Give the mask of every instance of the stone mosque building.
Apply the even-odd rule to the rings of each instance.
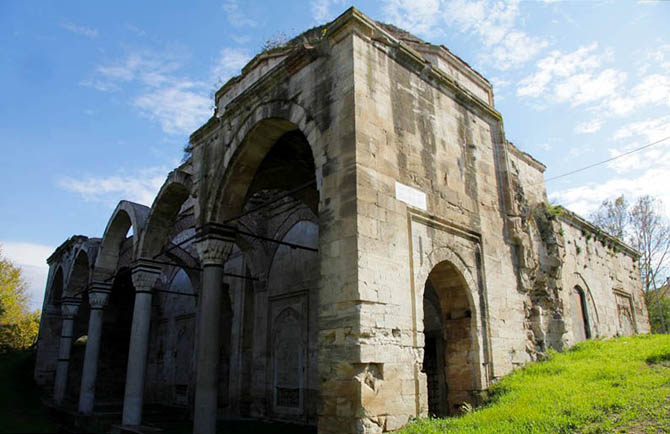
[[[306,32],[286,44],[260,53],[215,94],[215,114],[190,137],[189,157],[168,176],[151,207],[121,200],[101,237],[71,236],[48,258],[49,270],[34,377],[58,406],[86,416],[117,410],[119,424],[139,427],[150,404],[183,410],[191,416],[195,433],[214,433],[217,418],[252,418],[312,425],[322,434],[376,433],[396,430],[417,416],[455,414],[464,403],[477,404],[482,392],[496,379],[541,356],[549,347],[559,351],[583,339],[649,332],[649,324],[641,287],[637,252],[564,208],[547,206],[542,164],[506,140],[502,116],[495,108],[492,84],[444,47],[427,43],[395,27],[377,22],[352,7],[332,22]]]

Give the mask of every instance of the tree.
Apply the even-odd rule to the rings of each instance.
[[[607,199],[603,201],[599,208],[592,216],[593,223],[600,227],[610,234],[622,240],[624,240],[629,220],[629,204],[622,195],[613,200]]]
[[[31,346],[36,341],[39,324],[39,311],[30,311],[28,304],[27,286],[21,274],[21,269],[2,256],[2,252],[0,248],[0,352],[5,352],[14,349],[24,349]]]
[[[639,260],[642,284],[648,309],[652,312],[652,304],[655,309],[654,315],[650,314],[650,321],[654,332],[667,332],[666,321],[667,317],[664,313],[661,288],[665,280],[668,258],[670,251],[670,225],[663,215],[663,205],[660,200],[648,195],[639,197],[632,206],[625,199],[623,195],[613,200],[609,199],[602,202],[601,206],[590,216],[594,223],[608,232],[627,242],[642,254]]]

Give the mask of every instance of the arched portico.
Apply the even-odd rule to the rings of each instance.
[[[100,249],[95,264],[93,272],[93,281],[107,283],[112,280],[119,262],[119,258],[122,251],[122,246],[125,242],[131,228],[134,234],[131,238],[130,245],[123,246],[131,249],[131,255],[133,259],[137,257],[136,255],[139,245],[139,235],[144,230],[150,210],[148,207],[135,203],[123,200],[119,202],[110,219],[106,227],[101,243]]]
[[[59,404],[63,402],[67,389],[69,369],[70,365],[72,344],[75,337],[75,321],[78,315],[82,297],[88,287],[90,276],[90,263],[88,254],[86,248],[81,248],[75,254],[75,260],[68,275],[65,293],[62,299],[61,307],[62,315],[62,322],[60,339],[59,344],[59,353],[54,385],[54,401]]]
[[[318,131],[300,106],[286,102],[275,102],[257,106],[245,120],[232,138],[228,151],[222,157],[226,170],[211,174],[216,178],[209,181],[211,189],[201,204],[198,221],[202,222],[199,231],[199,247],[204,267],[198,342],[198,356],[194,432],[214,432],[216,421],[216,370],[218,354],[212,353],[208,348],[219,348],[220,332],[214,329],[222,312],[212,309],[208,313],[208,307],[219,306],[223,286],[218,276],[234,244],[247,245],[255,243],[260,235],[274,250],[281,239],[276,239],[276,233],[263,233],[268,228],[255,228],[261,232],[254,233],[240,223],[246,213],[255,213],[256,219],[269,203],[277,203],[279,197],[292,197],[303,203],[316,214],[319,208],[318,173],[315,162],[316,148],[312,140],[318,141]],[[208,243],[219,243],[219,248],[202,248]],[[266,402],[267,411],[274,415],[273,405]],[[212,253],[216,253],[210,260],[205,257]],[[295,412],[289,408],[288,413]]]
[[[149,212],[149,207],[127,201],[121,201],[117,206],[108,223],[100,245],[100,249],[96,259],[88,295],[90,306],[90,314],[79,401],[79,411],[88,414],[92,412],[95,404],[95,390],[102,336],[105,322],[103,311],[110,298],[110,294],[114,288],[118,293],[111,299],[115,301],[114,312],[124,318],[128,317],[128,310],[132,311],[132,307],[126,304],[134,302],[134,297],[126,296],[133,286],[132,279],[127,278],[130,274],[117,275],[117,270],[122,253],[127,251],[132,261],[135,257],[138,247],[138,234],[142,234]],[[128,333],[113,333],[115,341],[122,341],[121,337]],[[117,342],[119,347],[125,347],[127,356],[127,344]],[[132,228],[133,237],[128,236]],[[129,330],[131,324],[124,324]],[[106,322],[111,322],[109,317]]]
[[[156,284],[162,268],[158,259],[163,255],[165,247],[169,241],[169,235],[181,208],[191,193],[191,179],[189,174],[176,169],[170,173],[154,202],[148,215],[146,223],[138,238],[133,274],[133,281],[137,287],[135,298],[135,307],[132,320],[132,332],[130,343],[122,422],[126,425],[139,425],[142,419],[147,359],[149,345],[153,289]]]
[[[199,219],[202,225],[207,222],[224,224],[231,218],[239,215],[245,204],[249,187],[258,167],[279,138],[292,131],[299,131],[311,151],[313,169],[320,174],[325,157],[322,135],[313,118],[303,107],[293,102],[282,100],[277,100],[256,105],[234,133],[221,162],[226,169],[217,174]],[[321,176],[312,173],[317,179]],[[319,185],[317,191],[321,190]]]

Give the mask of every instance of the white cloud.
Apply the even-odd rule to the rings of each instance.
[[[245,27],[257,28],[260,24],[255,20],[247,16],[241,9],[238,0],[224,0],[222,7],[226,13],[228,23],[234,27],[238,28]]]
[[[444,25],[450,26],[463,33],[473,34],[480,39],[484,46],[484,50],[480,55],[480,60],[500,70],[506,70],[520,66],[537,55],[548,43],[542,39],[531,36],[519,29],[517,23],[519,16],[519,1],[459,0],[444,2],[437,0],[422,0],[408,3],[400,0],[385,0],[382,8],[385,20],[416,34],[428,37],[444,36]]]
[[[133,103],[146,117],[159,122],[163,131],[170,134],[190,133],[201,125],[212,113],[211,100],[201,92],[197,84],[187,81],[180,81],[170,85],[146,92],[136,98]]]
[[[28,288],[29,300],[31,309],[37,309],[41,307],[48,275],[48,267],[45,260],[53,253],[55,247],[39,244],[20,242],[0,241],[3,255],[15,265],[20,267]]]
[[[614,115],[625,115],[630,113],[636,109],[641,107],[655,105],[665,105],[670,107],[670,77],[665,75],[657,74],[652,74],[645,77],[625,95],[621,94],[614,97],[604,103],[602,108]]]
[[[625,82],[627,75],[625,72],[619,71],[612,69],[607,69],[597,73],[586,73],[573,75],[560,82],[556,83],[553,90],[553,96],[557,102],[569,102],[573,107],[603,100],[617,94],[619,88]]]
[[[382,6],[382,10],[384,15],[384,20],[411,32],[426,36],[435,36],[441,34],[439,26],[442,12],[439,0],[427,0],[415,1],[410,3],[400,0],[386,0]],[[327,3],[322,1],[316,3]]]
[[[517,31],[512,31],[507,34],[500,43],[493,47],[492,55],[495,61],[494,66],[501,70],[511,69],[525,63],[538,55],[540,51],[549,44],[545,41],[539,40],[529,36],[523,32]]]
[[[623,194],[631,198],[643,195],[649,195],[660,198],[666,205],[670,205],[670,191],[667,187],[670,183],[670,139],[625,156],[621,155],[670,136],[670,114],[661,117],[632,122],[624,125],[614,132],[612,139],[621,143],[621,146],[611,148],[607,150],[610,157],[622,156],[605,165],[612,171],[606,179],[583,186],[551,192],[550,198],[585,216],[596,209],[602,201]]]
[[[658,118],[630,123],[620,128],[614,133],[613,138],[615,140],[627,139],[636,136],[642,137],[644,141],[650,143],[665,137],[670,136],[670,115],[669,115]]]
[[[643,195],[651,195],[660,199],[666,204],[670,204],[670,191],[666,188],[670,183],[670,171],[667,166],[644,171],[636,176],[618,177],[599,183],[593,183],[583,186],[556,191],[549,194],[550,200],[557,202],[585,217],[595,210],[603,200],[616,197],[622,194],[631,198]]]
[[[212,68],[212,74],[215,80],[221,83],[223,83],[233,76],[239,74],[241,69],[251,60],[251,57],[246,50],[233,48],[224,48],[220,50],[219,57]]]
[[[614,134],[613,139],[618,141],[627,140],[626,146],[607,149],[611,157],[616,157],[630,151],[666,138],[670,137],[670,115],[659,118],[630,123],[618,129]],[[670,139],[641,150],[608,163],[608,166],[618,173],[629,173],[629,172],[663,167],[670,172]]]
[[[557,50],[552,51],[549,55],[541,59],[537,63],[535,73],[524,78],[520,81],[517,90],[517,96],[536,98],[552,92],[556,86],[563,86],[562,92],[566,93],[567,87],[564,83],[575,76],[592,77],[595,70],[612,54],[609,52],[597,53],[598,43],[593,43],[582,47],[570,53],[563,53]]]
[[[583,122],[579,124],[575,127],[575,133],[590,134],[598,132],[602,127],[602,121],[597,119],[595,120]]]
[[[157,87],[171,80],[171,74],[175,73],[181,66],[180,61],[173,56],[167,53],[157,53],[150,51],[138,51],[127,54],[127,57],[120,62],[113,62],[98,66],[96,69],[100,76],[107,80],[114,82],[128,82],[136,80],[147,86]]]
[[[487,0],[470,1],[466,0],[455,0],[447,3],[443,15],[444,20],[447,24],[456,26],[461,32],[473,32],[480,38],[487,50],[481,55],[482,60],[501,70],[511,69],[520,66],[538,55],[540,51],[548,45],[546,41],[529,35],[518,29],[517,24],[519,16],[519,1],[500,2],[491,2]]]
[[[118,91],[124,86],[135,86],[135,93],[130,102],[144,116],[159,123],[163,131],[169,134],[189,134],[210,116],[212,102],[208,96],[208,91],[205,83],[188,79],[178,75],[182,65],[179,55],[174,53],[160,53],[144,50],[129,53],[123,60],[116,62],[108,62],[96,68],[97,77],[82,83],[102,91]]]
[[[98,30],[92,27],[87,26],[83,25],[77,25],[69,22],[61,23],[61,27],[73,33],[90,38],[96,38],[98,35]]]
[[[664,44],[659,46],[655,49],[651,50],[647,53],[647,58],[659,65],[664,70],[670,71],[670,44]]]
[[[310,3],[310,7],[311,13],[313,18],[317,23],[322,24],[332,20],[336,17],[335,13],[332,11],[331,6],[337,5],[341,5],[344,3],[343,0],[311,0]]]
[[[150,207],[158,191],[165,181],[169,169],[161,166],[142,169],[133,174],[122,173],[115,175],[98,177],[94,176],[88,176],[77,178],[69,176],[62,177],[57,181],[61,187],[78,194],[85,200],[102,203],[112,208],[121,200],[130,200]]]
[[[569,103],[572,107],[581,106],[600,112],[601,117],[621,116],[629,114],[639,108],[650,106],[670,106],[670,77],[666,74],[653,73],[640,78],[632,88],[626,90],[626,84],[629,80],[628,73],[612,68],[603,68],[603,64],[613,58],[613,52],[609,50],[599,51],[596,42],[568,53],[554,51],[537,62],[536,71],[522,79],[518,84],[516,94],[520,97],[541,99],[553,103]],[[663,61],[663,54],[656,53],[654,59]],[[586,132],[583,125],[577,127],[577,132]],[[595,120],[590,123],[594,125],[599,121]],[[645,70],[649,70],[649,64]]]

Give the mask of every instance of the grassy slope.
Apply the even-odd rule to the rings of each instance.
[[[654,335],[609,340],[584,342],[561,354],[553,354],[548,361],[532,364],[504,378],[492,388],[492,398],[488,405],[463,417],[442,419],[422,419],[406,427],[399,434],[425,434],[450,432],[469,433],[545,433],[578,432],[596,433],[611,432],[670,432],[670,335]]]
[[[41,405],[39,392],[32,378],[34,361],[30,352],[16,352],[0,356],[0,433],[31,433],[56,432],[58,427],[49,417],[48,411]]]

